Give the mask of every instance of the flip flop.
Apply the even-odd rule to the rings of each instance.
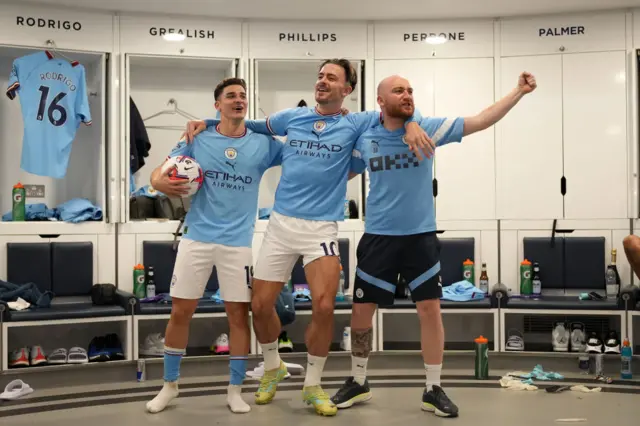
[[[4,392],[0,394],[0,400],[16,400],[20,398],[33,392],[34,391],[29,385],[18,379],[11,382],[6,386]]]
[[[57,348],[48,355],[47,361],[49,364],[56,365],[61,364],[65,364],[68,362],[68,358],[67,351],[65,348]]]
[[[85,364],[89,362],[87,352],[84,348],[78,347],[73,347],[69,350],[68,359],[68,364]]]

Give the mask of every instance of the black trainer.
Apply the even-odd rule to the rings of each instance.
[[[429,391],[425,390],[422,399],[422,408],[424,411],[433,412],[440,417],[458,417],[458,408],[449,398],[440,386],[433,386],[433,390]]]
[[[372,394],[367,380],[366,379],[364,385],[361,385],[355,381],[353,377],[349,377],[342,386],[331,399],[334,404],[339,408],[348,408],[355,404],[367,401],[372,398]]]

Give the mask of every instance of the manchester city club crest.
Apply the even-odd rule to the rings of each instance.
[[[314,129],[316,132],[320,132],[324,130],[326,127],[326,122],[321,120],[320,121],[316,121],[314,124]]]
[[[230,147],[226,149],[225,150],[225,157],[230,160],[235,160],[237,157],[237,153],[236,149]]]

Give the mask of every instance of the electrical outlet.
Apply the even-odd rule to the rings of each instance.
[[[29,198],[44,198],[45,196],[45,185],[39,185],[25,184],[24,186],[26,190],[26,197]]]

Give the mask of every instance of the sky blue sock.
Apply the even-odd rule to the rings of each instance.
[[[170,348],[165,346],[164,351],[164,382],[176,382],[179,377],[181,360],[185,353],[185,349],[180,349]]]
[[[230,359],[230,385],[241,385],[245,377],[246,372],[247,356],[231,356]]]

